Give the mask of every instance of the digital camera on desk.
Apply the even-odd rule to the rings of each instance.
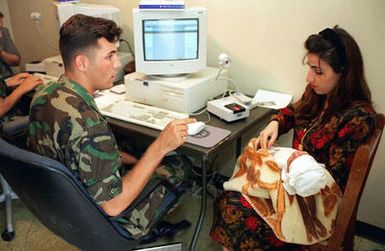
[[[212,100],[207,102],[207,110],[211,113],[228,122],[230,122],[248,117],[249,115],[249,108],[239,103],[237,99],[231,96],[229,96],[224,98]]]
[[[189,74],[188,76],[180,78],[154,78],[137,72],[125,75],[124,79],[126,90],[126,96],[128,100],[158,107],[184,113],[192,113],[206,106],[206,102],[212,98],[219,95],[225,91],[226,85],[220,81],[215,80],[219,68],[208,67],[203,70],[196,73]]]

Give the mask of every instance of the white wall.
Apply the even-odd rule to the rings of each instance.
[[[306,67],[301,64],[304,53],[303,44],[308,35],[318,32],[324,28],[333,26],[337,24],[349,31],[356,39],[363,53],[366,69],[367,79],[372,91],[374,103],[378,112],[385,112],[385,100],[383,96],[382,86],[385,82],[385,1],[381,0],[326,0],[322,1],[314,0],[244,0],[240,1],[218,0],[185,0],[187,6],[205,6],[208,10],[208,63],[215,66],[218,54],[222,52],[228,53],[233,61],[231,71],[231,75],[245,94],[254,94],[258,87],[293,94],[297,99],[305,87],[305,77]],[[58,38],[52,2],[44,0],[8,0],[16,43],[25,61],[41,59],[58,53],[46,48],[39,37],[29,17],[30,12],[39,10],[42,14],[42,29],[45,34],[46,39],[52,43],[57,43]],[[366,186],[359,212],[359,219],[368,223],[385,229],[385,201],[382,196],[385,192],[385,156],[384,151],[385,139],[383,139]],[[123,37],[133,44],[131,8],[138,6],[138,0],[131,1],[123,0],[108,1],[96,0],[84,0],[81,2],[104,4],[111,4],[119,8],[121,12],[124,33]]]

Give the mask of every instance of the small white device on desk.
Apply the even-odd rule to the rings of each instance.
[[[207,102],[207,110],[211,113],[228,122],[229,122],[245,118],[249,116],[249,109],[247,106],[240,104],[240,102],[235,98],[231,96],[223,98],[212,100]]]

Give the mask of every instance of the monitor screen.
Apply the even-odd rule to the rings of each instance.
[[[133,9],[134,23],[135,57],[136,71],[149,75],[174,75],[192,73],[202,70],[206,67],[207,35],[207,13],[205,8],[188,8],[181,11],[167,11],[163,10],[157,11],[141,11],[138,9]]]
[[[143,20],[143,35],[144,61],[190,60],[198,58],[199,19],[175,19],[167,20],[158,19],[154,20]]]

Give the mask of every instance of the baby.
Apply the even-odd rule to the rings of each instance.
[[[292,148],[278,147],[273,147],[268,150],[281,170],[281,178],[284,187],[288,194],[292,195],[296,194],[305,197],[318,193],[321,189],[325,187],[327,183],[327,176],[325,166],[319,163],[311,156],[305,152],[296,150]]]

